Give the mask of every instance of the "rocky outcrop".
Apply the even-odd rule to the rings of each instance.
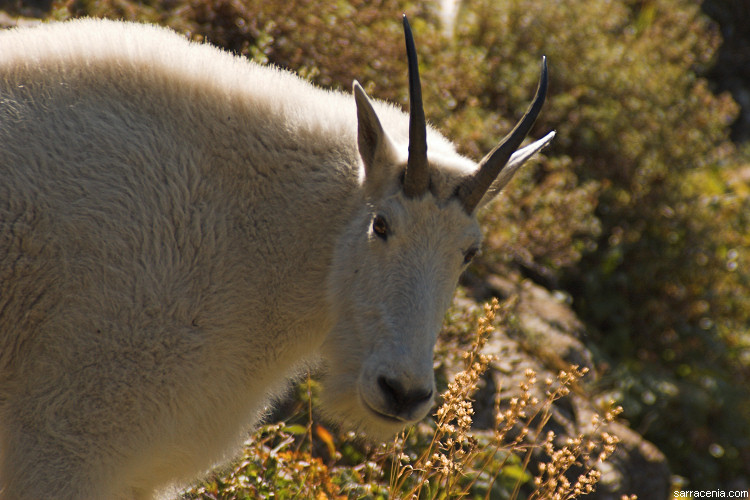
[[[624,422],[615,421],[595,429],[592,423],[593,416],[601,410],[596,389],[596,369],[592,354],[581,340],[585,329],[567,302],[565,295],[552,293],[528,280],[512,281],[492,275],[479,282],[467,283],[473,294],[480,299],[496,296],[501,298],[518,297],[513,314],[517,327],[495,331],[485,350],[497,357],[486,376],[485,385],[476,396],[474,425],[479,429],[492,427],[494,422],[494,394],[499,393],[503,403],[518,395],[518,386],[525,381],[527,369],[534,370],[538,380],[555,379],[559,371],[568,369],[570,364],[588,368],[590,372],[572,392],[554,403],[549,421],[542,432],[553,430],[557,436],[556,443],[560,447],[568,437],[585,436],[605,431],[620,438],[615,453],[604,462],[596,465],[602,475],[595,492],[585,498],[608,500],[620,499],[624,495],[636,494],[640,499],[666,500],[671,497],[671,477],[666,457],[656,446],[647,441]],[[538,384],[530,389],[539,401],[545,400],[545,385]],[[538,464],[531,463],[531,472],[538,470]],[[546,459],[540,453],[533,459],[537,461]]]

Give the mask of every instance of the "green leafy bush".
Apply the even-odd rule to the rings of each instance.
[[[747,202],[722,177],[737,161],[727,137],[736,108],[728,96],[714,96],[696,73],[706,68],[719,41],[714,30],[700,14],[694,2],[666,1],[630,2],[509,2],[471,2],[459,26],[482,47],[501,46],[502,60],[520,67],[531,54],[546,53],[552,62],[552,100],[542,119],[559,130],[549,156],[566,155],[582,183],[594,180],[598,188],[595,215],[602,227],[594,249],[559,274],[595,341],[615,366],[608,380],[615,394],[622,397],[628,418],[670,456],[675,471],[702,485],[747,474],[749,423],[747,419],[747,357],[749,317],[746,258],[747,221],[739,212]],[[575,235],[570,219],[556,217],[548,213],[547,234],[555,234],[562,225]],[[541,265],[550,259],[543,251],[533,256]],[[544,208],[531,221],[544,217]],[[590,215],[581,212],[579,222]]]

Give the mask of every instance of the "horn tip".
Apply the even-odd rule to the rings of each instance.
[[[548,70],[547,59],[546,55],[543,55],[542,58],[540,75],[537,92],[537,96],[540,97],[542,102],[546,99],[546,95],[548,83]]]

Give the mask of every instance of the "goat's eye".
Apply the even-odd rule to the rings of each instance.
[[[389,228],[387,222],[383,216],[378,215],[373,219],[372,226],[372,230],[380,239],[386,240],[389,234]]]
[[[467,264],[472,261],[474,257],[478,254],[479,250],[477,247],[473,247],[469,249],[464,253],[464,264]]]

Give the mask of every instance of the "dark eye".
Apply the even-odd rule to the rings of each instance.
[[[477,247],[473,247],[469,249],[464,253],[464,264],[467,264],[472,261],[473,258],[478,254],[479,250]]]
[[[380,239],[386,240],[389,234],[389,228],[387,222],[383,216],[378,215],[373,219],[372,226],[372,230]]]

